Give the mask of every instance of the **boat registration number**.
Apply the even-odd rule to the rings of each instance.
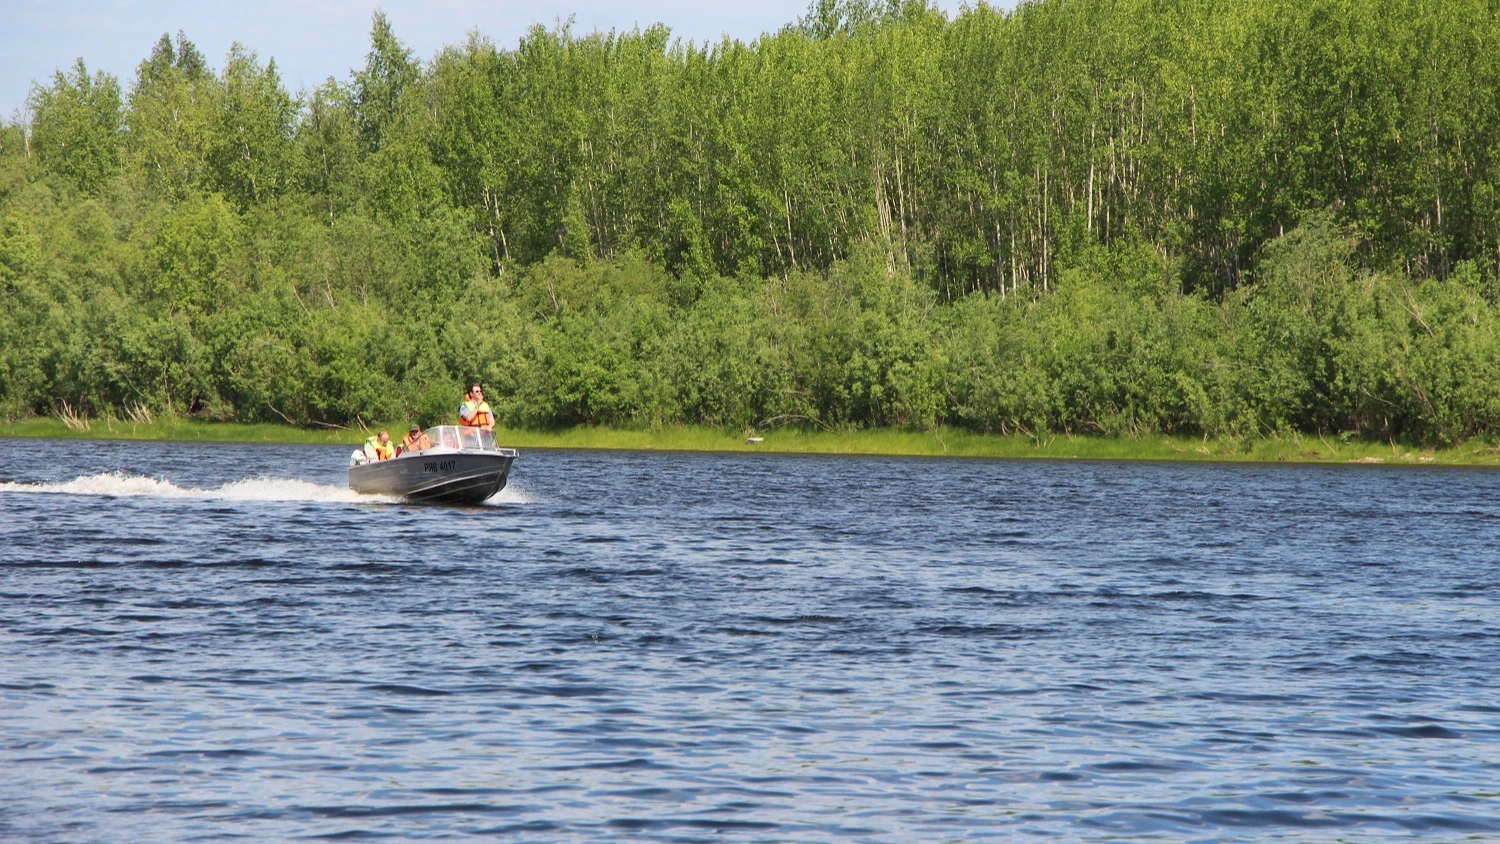
[[[431,461],[423,463],[423,473],[440,473],[453,471],[456,467],[456,461]]]

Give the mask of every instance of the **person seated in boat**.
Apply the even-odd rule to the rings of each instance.
[[[400,448],[400,452],[420,451],[432,448],[432,444],[429,438],[417,425],[412,425],[404,438]]]
[[[479,383],[473,383],[470,388],[465,401],[461,405],[459,410],[460,426],[480,428],[489,431],[494,431],[494,418],[490,407],[484,399],[484,393]]]
[[[367,456],[372,460],[388,460],[395,456],[395,448],[387,431],[383,430],[378,434],[370,437],[365,441],[364,449]]]

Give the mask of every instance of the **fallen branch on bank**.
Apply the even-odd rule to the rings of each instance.
[[[298,423],[278,409],[268,401],[266,403],[267,407],[290,424],[296,426]]]

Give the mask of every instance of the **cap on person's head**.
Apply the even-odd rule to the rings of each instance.
[[[409,429],[409,433],[413,433],[420,432],[420,429],[418,425],[412,424]]]

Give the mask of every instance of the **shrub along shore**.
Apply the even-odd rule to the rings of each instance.
[[[504,446],[527,448],[945,457],[1016,459],[1058,459],[1226,462],[1500,466],[1500,446],[1481,438],[1437,450],[1398,442],[1383,443],[1348,437],[1288,435],[1254,439],[1198,438],[1164,435],[1133,437],[1063,434],[1035,438],[1022,435],[980,434],[948,427],[930,430],[868,429],[833,431],[793,426],[754,434],[755,442],[746,433],[694,426],[641,430],[579,426],[556,430],[496,429],[497,438]],[[55,417],[0,423],[0,437],[340,445],[357,446],[368,435],[362,430],[329,428],[315,429],[272,423],[248,424],[179,419],[141,423],[115,419],[89,420],[86,430],[71,427]],[[405,423],[373,426],[372,431],[384,429],[399,437]]]

